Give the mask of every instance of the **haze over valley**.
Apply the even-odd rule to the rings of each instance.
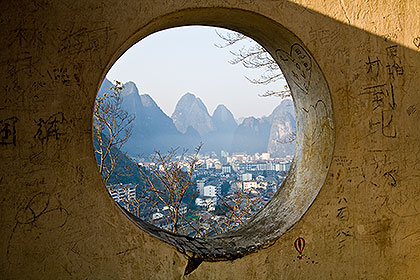
[[[290,140],[295,134],[296,129],[294,108],[292,100],[288,99],[279,100],[279,105],[266,117],[257,118],[252,116],[242,119],[240,123],[235,118],[229,109],[223,104],[218,105],[211,115],[207,108],[200,98],[191,93],[186,93],[179,99],[171,116],[166,115],[149,94],[139,94],[138,88],[134,82],[126,82],[122,91],[123,109],[135,116],[132,135],[122,149],[129,155],[134,156],[140,155],[147,156],[157,150],[165,152],[176,147],[191,150],[203,142],[202,152],[214,152],[218,154],[222,151],[233,153],[244,153],[249,154],[269,152],[272,157],[280,158],[294,154],[295,142]],[[105,79],[98,93],[101,97],[113,85],[109,80]]]

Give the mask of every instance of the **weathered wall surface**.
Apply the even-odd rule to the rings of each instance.
[[[318,196],[303,218],[271,246],[234,261],[204,262],[186,279],[420,279],[420,128],[418,120],[420,116],[420,1],[348,1],[237,1],[233,0],[179,1],[63,1],[35,0],[37,1],[0,1],[2,39],[0,43],[0,145],[1,161],[0,186],[0,274],[6,279],[181,279],[188,259],[172,247],[143,232],[122,214],[107,193],[98,174],[93,153],[91,126],[93,104],[96,92],[106,72],[119,55],[148,32],[143,27],[149,23],[153,26],[163,15],[186,9],[209,7],[239,8],[260,14],[279,22],[302,40],[318,63],[330,88],[335,128],[335,144],[332,163],[326,180]],[[245,19],[243,25],[253,25]]]

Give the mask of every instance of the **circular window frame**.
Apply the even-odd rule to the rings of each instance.
[[[259,14],[245,10],[221,8],[197,8],[177,11],[155,19],[142,27],[125,42],[111,59],[104,72],[100,84],[111,67],[122,54],[136,43],[151,34],[163,30],[180,26],[197,25],[220,27],[236,31],[252,38],[266,49],[278,63],[290,88],[296,112],[296,146],[294,158],[287,176],[269,203],[248,221],[228,232],[204,239],[178,235],[160,228],[141,220],[121,207],[120,208],[138,227],[155,237],[174,246],[180,251],[187,255],[190,260],[190,270],[203,261],[234,260],[272,243],[299,221],[312,204],[324,183],[331,163],[335,138],[331,97],[327,82],[317,62],[300,39],[278,22]]]

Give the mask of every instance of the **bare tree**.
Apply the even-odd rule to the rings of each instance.
[[[267,50],[250,38],[240,33],[232,31],[223,34],[217,31],[216,30],[217,35],[223,40],[223,44],[215,44],[216,47],[221,48],[228,48],[239,45],[240,42],[247,42],[246,47],[244,46],[238,49],[229,51],[234,57],[228,62],[234,65],[238,64],[242,64],[245,68],[262,70],[262,74],[257,78],[251,78],[247,77],[245,78],[254,84],[265,85],[272,83],[284,78],[284,77],[279,66]],[[284,89],[278,90],[268,90],[264,93],[259,95],[264,97],[271,96],[277,96],[283,98],[290,96],[290,91],[285,84]]]
[[[193,187],[195,186],[194,173],[198,164],[198,156],[202,146],[201,143],[191,155],[187,155],[186,149],[179,156],[176,149],[172,149],[166,154],[156,151],[151,157],[151,164],[149,164],[147,169],[143,167],[139,167],[139,174],[142,179],[142,197],[148,199],[146,204],[150,207],[149,212],[161,205],[164,207],[159,210],[169,214],[161,218],[167,218],[168,225],[171,232],[178,233],[184,230],[186,220],[185,215],[191,205],[196,194]]]
[[[131,115],[122,108],[122,101],[121,92],[124,87],[120,82],[116,81],[116,85],[110,88],[110,92],[96,98],[93,119],[93,133],[95,148],[95,152],[97,159],[99,171],[106,184],[110,179],[123,156],[121,149],[128,140],[132,133],[134,116]]]
[[[126,197],[119,202],[130,212],[146,221],[167,229],[175,233],[188,235],[194,237],[203,237],[228,231],[238,225],[247,221],[256,210],[262,200],[259,194],[252,194],[236,189],[230,196],[217,196],[217,210],[214,209],[215,204],[211,203],[204,208],[192,209],[198,193],[195,188],[196,182],[194,174],[198,166],[198,156],[202,146],[198,145],[195,149],[194,153],[187,155],[187,151],[178,154],[176,149],[172,149],[166,154],[157,151],[151,156],[149,165],[137,167],[142,181],[137,183],[137,191],[135,197],[128,195],[127,187],[123,185],[117,187],[126,192]]]
[[[238,189],[227,196],[217,196],[218,198],[217,202],[218,206],[216,210],[211,211],[207,208],[207,213],[195,221],[195,225],[193,227],[197,236],[204,237],[229,231],[235,227],[247,221],[258,209],[262,200],[259,194],[251,194]]]
[[[217,232],[226,232],[230,230],[236,226],[245,222],[250,218],[255,211],[255,209],[262,200],[260,194],[256,194],[252,195],[241,190],[236,190],[229,196],[227,196],[220,199],[220,205],[226,208],[226,214],[222,216],[220,220],[216,220],[217,222]]]
[[[205,209],[195,209],[195,199],[198,195],[195,186],[195,172],[199,164],[198,158],[202,145],[197,146],[192,154],[185,150],[178,154],[178,149],[171,149],[167,154],[156,150],[150,157],[150,163],[145,167],[131,161],[121,150],[123,146],[129,139],[132,133],[134,117],[123,109],[121,92],[124,86],[116,81],[116,85],[111,87],[109,92],[97,98],[95,104],[93,129],[94,133],[95,150],[99,171],[111,193],[118,192],[118,202],[133,214],[147,221],[176,233],[189,235],[195,237],[202,237],[227,231],[244,222],[255,212],[255,207],[262,201],[258,195],[251,195],[238,190],[228,196],[223,197],[219,196],[217,211],[211,210],[210,205]],[[137,181],[129,184],[122,184],[115,173],[126,173],[132,175],[133,171],[138,172]],[[130,170],[120,162],[125,158],[130,164]],[[116,178],[117,184],[108,183],[111,177]]]
[[[258,69],[263,71],[261,75],[257,78],[252,78],[246,77],[247,80],[254,84],[265,85],[272,83],[285,78],[279,66],[267,50],[266,50],[258,43],[246,36],[238,32],[230,31],[223,34],[216,30],[217,35],[223,40],[223,44],[215,44],[216,47],[223,48],[229,48],[245,41],[248,43],[244,46],[238,49],[229,51],[234,57],[228,62],[234,65],[241,64],[246,68],[251,69]],[[291,93],[287,85],[285,85],[284,89],[268,90],[264,93],[260,94],[261,97],[275,96],[283,98],[290,97]],[[282,141],[274,140],[279,144],[288,144],[294,142],[296,139],[296,132],[292,132],[287,138],[288,139]]]

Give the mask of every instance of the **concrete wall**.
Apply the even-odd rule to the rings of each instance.
[[[0,1],[2,39],[0,43],[0,149],[1,153],[0,194],[0,275],[6,279],[178,279],[347,279],[420,279],[420,124],[420,38],[420,1],[364,1],[360,0],[314,1],[251,1],[224,0],[190,1],[186,0],[66,1],[33,0],[27,1]],[[313,203],[300,220],[270,245],[232,261],[204,262],[188,276],[183,276],[189,257],[140,229],[122,213],[109,196],[98,173],[93,153],[91,125],[94,99],[104,75],[116,59],[135,42],[152,32],[171,25],[193,23],[202,15],[207,24],[220,25],[220,7],[229,18],[229,9],[235,8],[270,18],[299,37],[319,66],[330,90],[334,133],[332,156],[326,175],[319,183],[322,188]],[[243,21],[231,26],[250,30],[258,24],[245,15]],[[255,28],[251,33],[263,41],[275,40],[263,36]],[[304,153],[303,161],[321,155]],[[322,130],[313,133],[324,135]]]

